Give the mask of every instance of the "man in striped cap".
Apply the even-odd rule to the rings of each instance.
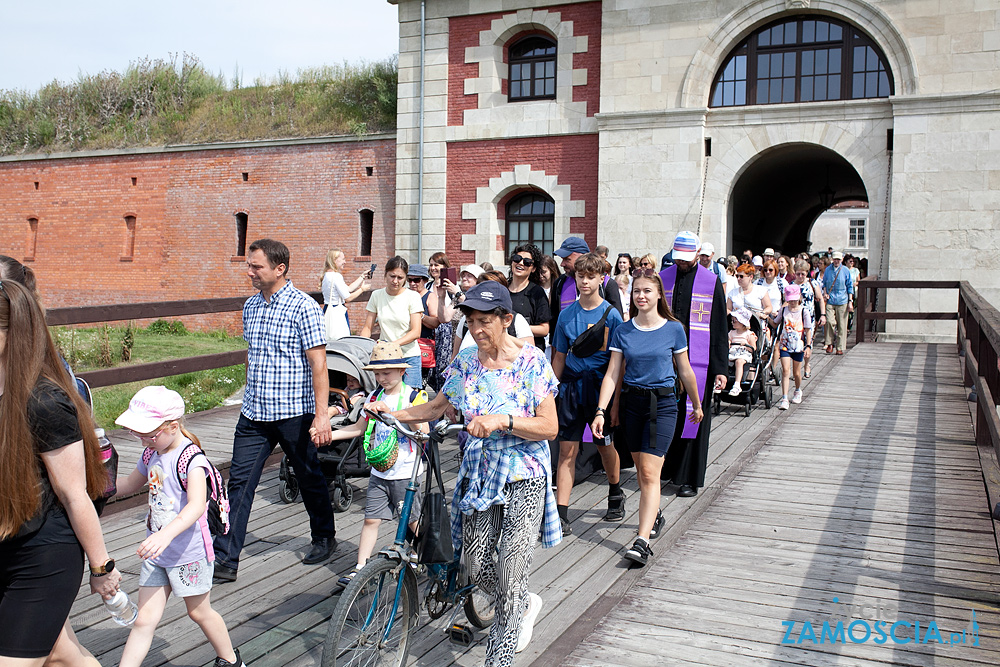
[[[697,235],[689,231],[682,231],[676,235],[672,250],[674,264],[660,272],[666,297],[674,316],[684,325],[688,340],[688,355],[698,381],[702,404],[707,406],[714,388],[723,388],[727,383],[728,355],[726,302],[722,284],[715,274],[699,264],[698,259],[701,243]],[[711,410],[707,409],[700,424],[691,423],[685,418],[691,404],[686,398],[680,407],[674,439],[664,459],[663,479],[671,479],[679,488],[677,495],[683,497],[695,496],[699,487],[704,486],[711,421]]]

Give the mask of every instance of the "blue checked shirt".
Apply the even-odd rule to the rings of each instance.
[[[326,336],[320,307],[313,298],[295,288],[289,280],[267,303],[259,292],[248,299],[243,308],[243,337],[248,342],[247,381],[241,414],[254,421],[272,421],[315,413],[315,396],[312,383],[312,372],[305,353],[307,349],[326,345]]]
[[[542,547],[556,546],[561,540],[562,534],[551,485],[552,473],[548,441],[529,441],[516,436],[495,432],[486,438],[469,437],[464,451],[452,504],[452,538],[457,550],[462,544],[462,515],[485,510],[494,505],[506,505],[504,490],[507,484],[534,478],[547,478],[541,530]],[[477,347],[460,351],[447,370],[445,383],[442,390],[452,405],[463,412],[467,420],[477,415],[504,414],[531,418],[543,400],[558,393],[558,381],[544,355],[534,346],[526,345],[510,367],[498,370],[485,369],[479,361]],[[463,480],[466,488],[462,494]]]

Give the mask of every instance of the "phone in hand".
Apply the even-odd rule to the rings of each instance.
[[[369,270],[366,274],[366,278],[370,279],[372,278],[377,267],[376,263],[372,263]]]
[[[453,284],[457,285],[458,281],[458,271],[457,267],[452,267],[450,268],[442,268],[440,273],[440,277],[443,281],[444,279],[450,280]]]

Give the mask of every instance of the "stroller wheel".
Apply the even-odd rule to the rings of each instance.
[[[289,504],[295,502],[299,494],[299,490],[297,480],[293,479],[286,480],[282,480],[279,485],[279,497],[284,503]]]
[[[748,399],[748,401],[744,406],[744,411],[745,417],[751,416],[750,415],[752,406]]]
[[[764,400],[765,408],[770,409],[772,405],[773,401],[773,387],[767,386],[764,390]]]
[[[335,512],[344,512],[349,508],[352,502],[354,489],[351,485],[346,483],[342,486],[336,483],[332,488],[331,499],[332,506]]]

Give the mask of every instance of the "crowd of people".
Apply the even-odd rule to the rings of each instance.
[[[652,556],[651,541],[665,529],[661,506],[662,481],[671,480],[679,497],[694,497],[705,482],[713,393],[738,390],[738,380],[757,347],[757,332],[774,343],[774,377],[781,387],[780,410],[800,402],[818,327],[827,354],[843,354],[863,261],[835,252],[790,257],[766,251],[716,259],[714,246],[683,230],[665,257],[622,251],[611,264],[608,249],[569,236],[550,257],[528,242],[512,250],[507,274],[476,263],[453,267],[447,255],[435,252],[424,266],[394,256],[384,266],[384,286],[370,293],[359,335],[379,338],[369,364],[380,386],[363,400],[370,411],[385,411],[423,428],[443,417],[464,419],[467,426],[452,506],[452,538],[475,582],[495,600],[496,618],[487,642],[487,665],[509,665],[529,641],[542,599],[527,589],[534,544],[551,548],[571,533],[570,502],[581,459],[591,457],[604,469],[608,486],[606,522],[623,521],[627,514],[620,470],[635,465],[639,490],[637,535],[622,557],[640,567]],[[255,291],[243,308],[243,332],[248,345],[247,378],[228,480],[228,530],[212,536],[206,525],[208,502],[205,476],[172,475],[179,465],[211,471],[195,437],[182,426],[183,398],[159,386],[141,389],[119,421],[148,451],[133,471],[117,480],[119,494],[150,487],[146,538],[136,551],[142,559],[137,616],[121,664],[141,664],[170,593],[179,596],[218,654],[216,665],[243,665],[222,618],[208,602],[212,585],[236,580],[256,487],[271,450],[280,445],[294,471],[310,521],[311,544],[301,561],[308,565],[325,563],[338,547],[330,497],[316,451],[334,441],[362,437],[373,466],[357,563],[341,580],[346,586],[373,552],[380,522],[394,519],[409,475],[422,461],[416,446],[371,418],[332,432],[326,347],[352,332],[346,305],[370,289],[375,268],[353,279],[343,275],[345,253],[331,249],[321,275],[323,308],[289,281],[290,251],[279,241],[260,239],[249,246],[246,272]],[[32,270],[14,259],[0,255],[0,488],[0,658],[19,658],[21,664],[98,665],[73,634],[68,618],[87,556],[91,590],[108,601],[121,589],[121,575],[107,550],[94,502],[108,486],[90,410],[49,336]]]

